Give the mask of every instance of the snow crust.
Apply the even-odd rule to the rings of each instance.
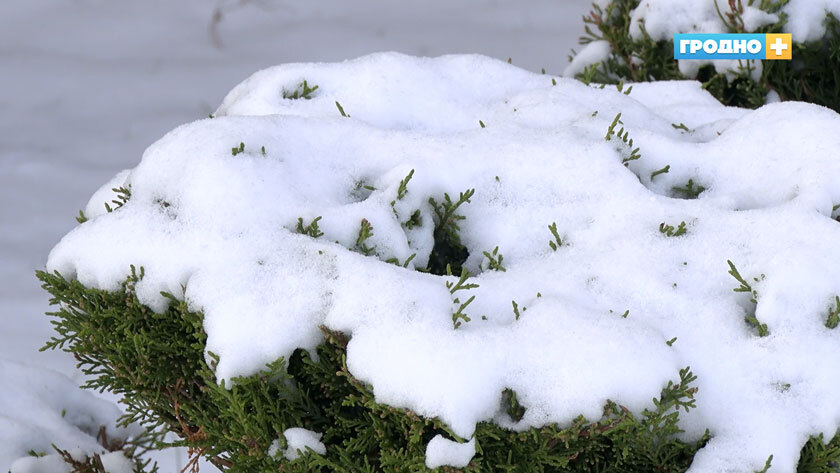
[[[323,434],[302,428],[290,428],[285,430],[283,434],[285,439],[286,448],[282,453],[285,458],[289,460],[295,460],[301,455],[307,453],[309,449],[322,455],[326,454],[326,447],[320,440]],[[268,456],[275,457],[280,453],[282,446],[280,439],[276,439],[270,446],[268,452]]]
[[[698,376],[697,409],[681,417],[686,439],[697,439],[707,427],[714,437],[697,455],[691,472],[756,470],[773,453],[773,471],[794,471],[799,450],[810,434],[835,435],[840,419],[836,370],[828,361],[840,356],[839,332],[824,327],[827,309],[840,289],[840,224],[830,217],[840,198],[840,115],[816,105],[784,102],[751,111],[724,107],[692,81],[636,84],[629,95],[576,82],[533,73],[479,55],[416,58],[388,52],[334,64],[289,64],[260,71],[230,92],[214,117],[181,126],[150,147],[125,180],[133,196],[123,208],[96,217],[72,230],[51,252],[47,267],[92,287],[116,290],[132,264],[145,267],[146,278],[136,286],[139,299],[159,311],[166,306],[160,290],[183,296],[194,310],[204,310],[208,349],[221,357],[215,373],[222,379],[251,374],[297,348],[313,350],[322,340],[318,325],[350,333],[347,360],[351,373],[372,386],[378,401],[444,420],[459,437],[471,438],[476,422],[490,420],[514,429],[569,422],[578,414],[597,419],[607,398],[639,413],[685,365]],[[458,308],[444,283],[455,279],[411,271],[426,264],[432,245],[433,218],[428,199],[476,188],[472,203],[463,205],[462,240],[471,254],[466,264],[479,287],[468,292],[477,297],[467,310],[472,320],[455,330],[450,316]],[[747,294],[734,293],[727,260],[731,260],[759,293],[756,316],[769,326],[771,336],[760,338],[743,320],[752,307]],[[623,167],[628,150],[615,139],[605,141],[606,128],[618,113],[643,157]],[[362,218],[373,224],[376,256],[352,253]],[[513,388],[527,411],[517,424],[501,412],[501,392]],[[696,200],[674,199],[672,188],[691,180],[707,188]],[[320,86],[311,101],[282,99],[304,79]],[[499,245],[507,272],[486,271],[485,252]],[[306,223],[318,217],[323,236],[315,239],[294,232],[299,217]],[[670,238],[659,232],[660,223],[676,224],[686,221],[688,234]],[[552,252],[547,225],[556,222],[565,245]],[[408,230],[401,224],[419,208],[423,225]],[[414,169],[405,198],[396,199],[399,184]],[[393,257],[401,262],[416,254],[406,269],[383,261]],[[334,102],[339,101],[351,118],[340,117]],[[517,321],[511,301],[524,311]],[[246,152],[231,155],[241,141]],[[650,177],[668,164],[669,172]],[[94,200],[110,201],[105,191]]]
[[[10,468],[13,473],[63,471],[67,469],[53,448],[52,443],[82,458],[91,453],[103,453],[104,449],[97,440],[100,427],[105,426],[108,437],[112,439],[123,439],[140,432],[132,429],[115,428],[116,420],[122,414],[117,406],[78,388],[77,384],[60,373],[0,359],[0,377],[4,382],[4,389],[0,391],[0,470],[6,471]],[[28,457],[29,450],[39,453],[47,453],[44,457]],[[113,469],[113,473],[129,470]]]
[[[425,466],[432,469],[442,466],[450,466],[458,468],[466,467],[475,454],[475,438],[471,439],[467,442],[463,443],[459,443],[445,438],[438,433],[427,445]]]

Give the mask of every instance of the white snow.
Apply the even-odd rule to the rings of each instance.
[[[840,0],[790,0],[783,9],[788,15],[788,19],[784,27],[784,32],[791,33],[795,41],[805,42],[818,41],[825,35],[825,26],[824,22],[827,14],[831,13],[836,17],[840,18]]]
[[[471,439],[467,442],[463,443],[459,443],[445,438],[438,434],[427,444],[425,465],[431,469],[437,468],[441,466],[450,466],[458,468],[466,467],[475,454],[475,438]]]
[[[590,65],[599,63],[607,59],[611,52],[611,48],[609,42],[605,40],[595,40],[585,45],[572,59],[569,65],[563,70],[563,75],[567,77],[573,77],[577,74],[583,72],[586,67]]]
[[[286,448],[282,453],[285,458],[289,460],[295,460],[302,454],[307,454],[310,449],[316,453],[326,455],[326,447],[320,440],[323,434],[302,428],[289,428],[283,432]],[[277,457],[281,452],[282,444],[279,438],[271,444],[267,453],[271,457]]]
[[[78,388],[75,382],[57,372],[0,359],[0,376],[5,386],[0,392],[0,465],[12,465],[12,472],[39,471],[55,471],[52,466],[60,459],[53,448],[52,443],[63,449],[76,451],[82,457],[90,453],[104,453],[98,438],[100,428],[105,426],[108,439],[124,439],[139,432],[136,427],[128,430],[114,427],[121,412],[113,403],[97,398],[91,393]],[[27,457],[30,451],[48,454],[43,458]]]
[[[831,208],[840,201],[840,134],[840,116],[826,108],[800,103],[777,103],[754,111],[724,108],[694,82],[638,83],[629,95],[561,79],[552,87],[551,78],[480,56],[448,56],[432,59],[380,53],[339,64],[290,64],[259,72],[230,92],[214,117],[181,126],[150,147],[128,177],[133,196],[126,206],[78,226],[53,249],[47,266],[92,287],[116,290],[132,264],[145,266],[146,278],[136,287],[141,301],[162,310],[161,289],[178,294],[183,283],[190,306],[205,313],[207,348],[222,357],[215,373],[222,379],[249,374],[298,347],[311,350],[320,342],[319,324],[351,334],[346,363],[357,378],[372,385],[378,401],[445,421],[459,437],[470,438],[478,421],[501,420],[500,399],[504,388],[513,388],[527,411],[515,429],[570,422],[578,414],[597,419],[607,398],[640,412],[687,365],[698,377],[697,409],[682,417],[687,439],[696,439],[709,427],[714,438],[697,456],[691,472],[759,469],[773,453],[773,471],[794,471],[799,450],[810,434],[835,435],[840,419],[836,372],[827,360],[840,356],[839,332],[824,327],[828,306],[840,292],[838,225]],[[411,271],[427,262],[434,222],[428,199],[476,188],[472,203],[463,205],[462,239],[470,253],[466,268],[478,273],[484,252],[499,246],[507,272],[486,271],[471,279],[481,287],[451,296],[444,283],[455,279]],[[743,320],[752,306],[728,272],[730,259],[760,294],[756,316],[770,327],[770,336],[761,339]],[[618,112],[643,157],[624,166],[627,147],[603,136]],[[376,255],[367,257],[351,251],[363,217],[373,225]],[[305,79],[320,86],[312,100],[285,100],[280,93]],[[671,198],[671,188],[691,180],[707,188],[696,201]],[[477,296],[466,311],[473,320],[453,329],[454,296]],[[296,220],[319,217],[323,236],[317,239],[295,234]],[[659,232],[660,223],[676,224],[685,220],[689,233],[672,239]],[[565,245],[552,252],[547,225],[556,222]],[[391,208],[400,181],[413,169],[407,195]],[[408,232],[400,224],[419,208],[423,225]],[[401,262],[416,253],[407,270],[383,261],[393,257]],[[231,148],[245,142],[245,153],[232,157]],[[351,118],[340,117],[334,102],[339,101]],[[524,310],[516,321],[510,301]],[[669,165],[670,172],[651,178],[653,172]]]

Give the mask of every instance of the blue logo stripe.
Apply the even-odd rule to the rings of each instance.
[[[734,34],[728,33],[726,34],[674,34],[674,59],[697,59],[702,60],[725,59],[750,59],[761,60],[766,58],[766,34]]]

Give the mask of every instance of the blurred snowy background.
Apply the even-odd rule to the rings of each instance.
[[[214,110],[232,87],[259,69],[285,62],[339,61],[378,51],[394,50],[413,55],[434,56],[450,53],[479,53],[503,59],[512,58],[513,64],[530,70],[561,74],[584,28],[580,17],[588,11],[591,0],[428,0],[421,2],[325,0],[310,1],[258,0],[201,1],[197,0],[3,0],[0,4],[0,358],[55,369],[82,383],[71,357],[64,353],[36,351],[50,335],[47,298],[34,276],[34,270],[42,268],[53,245],[76,224],[74,218],[93,192],[117,172],[136,165],[146,147],[176,126],[204,117]],[[162,464],[162,471],[175,471],[175,465]]]

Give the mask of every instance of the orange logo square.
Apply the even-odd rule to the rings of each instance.
[[[792,39],[791,34],[767,34],[765,39],[766,55],[766,59],[771,60],[788,60],[792,59]]]

